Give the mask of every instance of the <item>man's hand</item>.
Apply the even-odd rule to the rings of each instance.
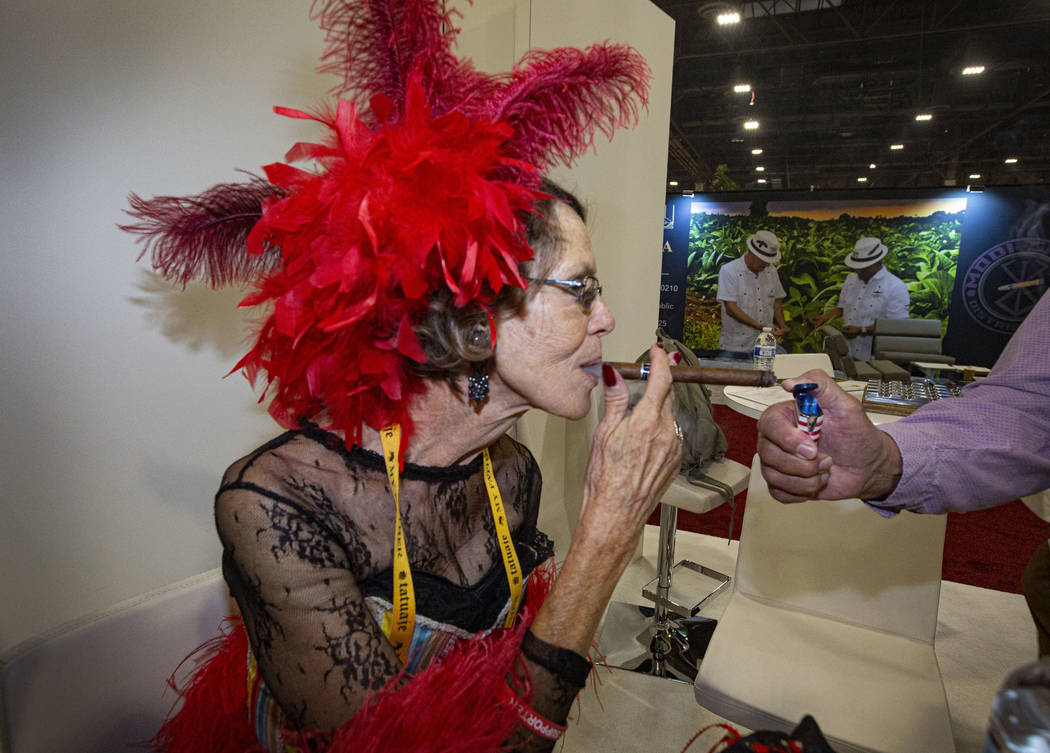
[[[842,333],[848,338],[852,338],[862,334],[863,328],[857,326],[851,325],[845,325],[842,329]]]
[[[770,407],[760,416],[758,448],[763,473],[773,497],[783,502],[798,502],[812,499],[881,498],[893,491],[902,466],[899,449],[890,437],[876,428],[866,416],[860,402],[840,389],[824,371],[813,370],[795,379],[785,380],[781,386],[789,392],[796,384],[810,382],[819,385],[810,393],[816,397],[825,417],[818,445],[798,428],[794,402],[780,402]]]

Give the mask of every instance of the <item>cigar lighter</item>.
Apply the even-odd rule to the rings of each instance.
[[[793,390],[796,406],[797,421],[799,428],[815,441],[819,439],[823,420],[822,412],[814,395],[809,392],[817,388],[817,383],[803,383],[795,386]]]

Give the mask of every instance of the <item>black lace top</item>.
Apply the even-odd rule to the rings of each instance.
[[[381,455],[357,448],[348,452],[339,436],[314,428],[285,433],[229,467],[216,498],[216,524],[224,546],[223,571],[240,608],[263,680],[291,724],[330,729],[347,721],[368,691],[380,688],[402,667],[366,602],[391,599],[394,505]],[[466,465],[438,468],[406,464],[401,476],[401,510],[416,595],[417,615],[473,633],[494,626],[509,595],[479,458]],[[527,573],[551,554],[551,542],[536,527],[541,482],[538,468],[528,449],[504,436],[489,449],[523,571]]]

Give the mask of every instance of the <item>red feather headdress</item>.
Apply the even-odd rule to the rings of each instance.
[[[647,101],[648,65],[632,47],[607,43],[580,50],[530,51],[509,74],[483,74],[450,52],[457,32],[441,0],[315,0],[313,12],[327,36],[320,70],[341,75],[336,110],[314,115],[279,107],[277,114],[318,121],[331,132],[323,144],[296,144],[285,157],[288,163],[311,160],[317,168],[309,172],[281,162],[264,167],[265,176],[242,184],[222,184],[194,197],[132,197],[130,214],[139,221],[121,228],[139,235],[155,269],[176,282],[205,279],[214,286],[250,281],[256,288],[240,305],[272,305],[251,349],[236,365],[253,382],[264,373],[272,416],[287,429],[309,418],[344,431],[348,447],[359,442],[362,422],[378,429],[396,422],[402,424],[402,453],[412,432],[407,399],[425,387],[407,368],[408,362],[427,360],[414,331],[436,289],[451,290],[456,306],[489,306],[504,285],[526,287],[517,265],[532,257],[520,219],[541,196],[541,173],[557,162],[570,163],[593,144],[595,130],[608,134],[635,121]]]

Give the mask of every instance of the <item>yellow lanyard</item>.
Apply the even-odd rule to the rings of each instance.
[[[415,606],[414,591],[399,507],[399,474],[397,457],[400,444],[400,426],[396,424],[382,430],[380,434],[388,480],[395,501],[395,524],[393,554],[393,581],[394,587],[392,617],[389,639],[403,664],[408,662],[408,655],[415,624]],[[483,451],[484,477],[511,596],[510,605],[503,627],[510,627],[519,608],[523,584],[522,573],[513,544],[502,500],[495,477],[488,448]]]

